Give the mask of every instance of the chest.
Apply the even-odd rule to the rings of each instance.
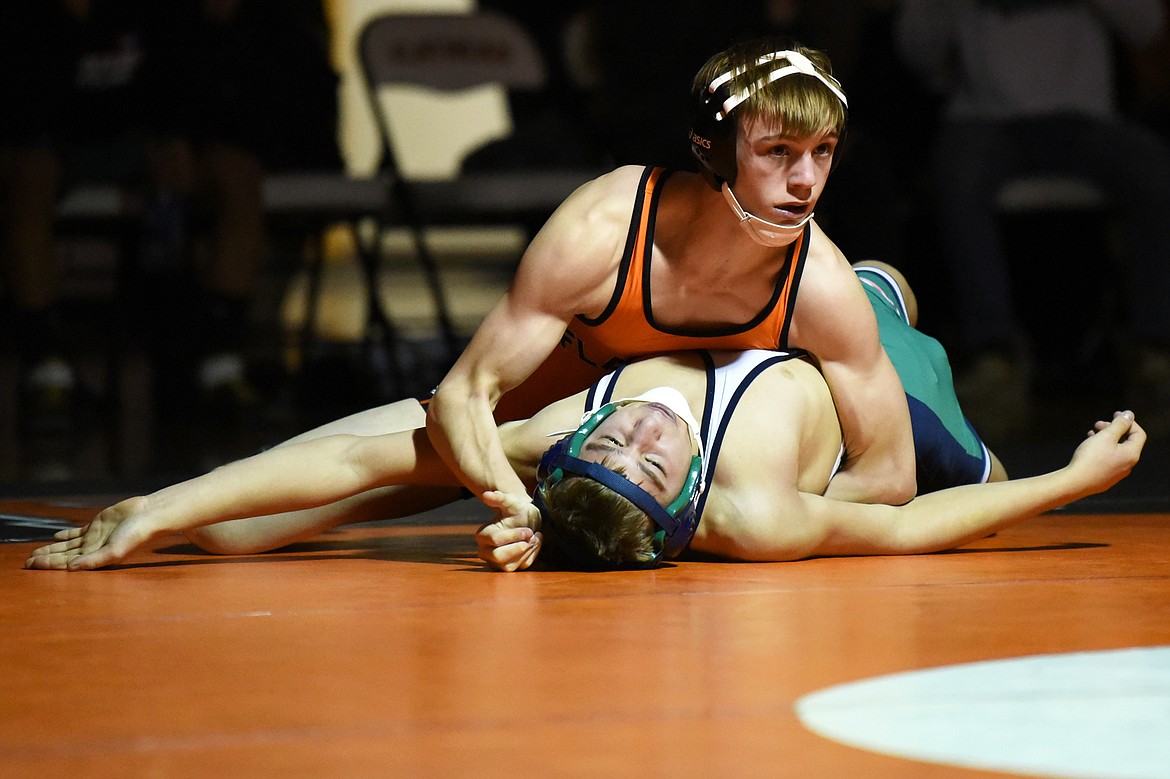
[[[725,325],[744,325],[775,304],[779,287],[788,268],[787,253],[781,252],[767,262],[754,263],[747,267],[726,252],[712,251],[668,252],[654,246],[644,259],[640,281],[640,298],[649,318],[666,328],[709,327]]]

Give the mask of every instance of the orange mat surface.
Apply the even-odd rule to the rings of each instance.
[[[1006,775],[919,762],[856,749],[815,735],[799,722],[793,706],[800,697],[831,685],[902,671],[1024,655],[1170,644],[1170,515],[1082,515],[1057,513],[1015,527],[956,552],[918,557],[814,560],[779,564],[678,563],[652,572],[499,574],[480,567],[467,524],[355,526],[269,555],[231,558],[202,555],[178,537],[163,539],[116,570],[72,574],[21,569],[34,542],[0,544],[0,621],[5,669],[0,686],[0,776],[316,777],[646,777],[965,777]],[[107,500],[0,502],[0,512],[81,520]]]

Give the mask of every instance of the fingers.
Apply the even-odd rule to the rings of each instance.
[[[1120,443],[1123,445],[1131,446],[1139,452],[1143,448],[1147,438],[1147,432],[1134,420],[1132,420]]]
[[[534,531],[528,527],[507,527],[502,521],[485,526],[479,533],[479,537],[484,541],[484,545],[495,547],[518,543],[527,543],[534,537]]]
[[[525,569],[531,566],[537,558],[540,548],[540,538],[538,534],[528,542],[510,544],[481,551],[480,557],[493,569],[508,572]]]
[[[523,570],[529,568],[536,560],[542,547],[542,537],[540,533],[536,533],[530,541],[527,549],[523,551],[517,565],[511,570]]]
[[[477,533],[476,538],[479,557],[496,570],[511,571],[526,568],[534,562],[539,551],[540,535],[527,525],[512,526],[509,520],[515,518],[505,517],[503,520],[486,525]]]
[[[1119,439],[1127,433],[1130,428],[1136,425],[1134,412],[1127,410],[1125,411],[1115,411],[1111,421],[1106,421],[1100,420],[1094,423],[1093,427],[1086,435],[1091,436],[1106,430],[1112,430]]]
[[[526,494],[518,494],[499,491],[486,491],[481,496],[484,503],[490,507],[496,509],[504,519],[511,517],[527,518],[528,514],[534,508],[530,497]]]
[[[57,540],[66,540],[78,538],[84,535],[90,527],[87,523],[86,525],[64,529],[54,534],[53,538]]]
[[[26,561],[24,565],[25,569],[48,570],[67,570],[69,562],[78,554],[72,550],[64,552],[50,552],[37,550]]]
[[[75,536],[68,539],[45,545],[34,550],[23,567],[32,569],[63,570],[67,568],[69,562],[80,554],[83,541],[83,537]],[[58,538],[72,531],[61,531],[53,537]]]

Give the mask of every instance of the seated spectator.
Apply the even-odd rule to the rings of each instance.
[[[991,421],[1026,420],[1030,387],[1026,361],[1027,343],[1017,323],[1017,307],[996,210],[996,195],[1004,183],[1018,176],[1056,174],[1086,179],[1105,193],[1124,228],[1126,261],[1122,271],[1129,340],[1132,345],[1130,401],[1153,434],[1164,427],[1163,411],[1170,406],[1170,310],[1163,302],[1170,276],[1170,153],[1162,138],[1128,118],[1119,105],[1113,47],[1117,41],[1136,47],[1152,44],[1165,28],[1165,13],[1158,0],[904,0],[898,21],[899,51],[948,101],[932,158],[933,193],[946,257],[955,284],[963,345],[972,355],[970,370],[959,379],[960,394],[973,419],[995,438]],[[1101,219],[1085,223],[1086,231],[1101,231]]]
[[[139,234],[126,261],[124,293],[130,328],[156,356],[168,356],[172,365],[195,368],[176,388],[184,395],[195,389],[203,399],[228,399],[235,405],[250,403],[254,394],[246,382],[244,357],[249,306],[266,249],[261,188],[264,171],[284,167],[341,167],[335,139],[336,78],[330,66],[327,30],[319,1],[290,4],[251,0],[180,0],[159,5],[139,0],[16,0],[4,8],[1,91],[7,109],[0,120],[0,187],[3,197],[0,257],[14,343],[22,365],[26,410],[67,414],[77,383],[61,299],[61,270],[55,258],[54,214],[58,198],[77,183],[112,183],[124,189],[127,214],[138,216]]]

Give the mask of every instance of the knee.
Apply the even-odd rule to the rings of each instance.
[[[909,323],[912,327],[916,327],[918,319],[918,307],[916,295],[903,274],[895,266],[879,261],[862,261],[854,264],[854,267],[863,266],[879,269],[889,275],[898,287],[903,297],[906,307]]]

